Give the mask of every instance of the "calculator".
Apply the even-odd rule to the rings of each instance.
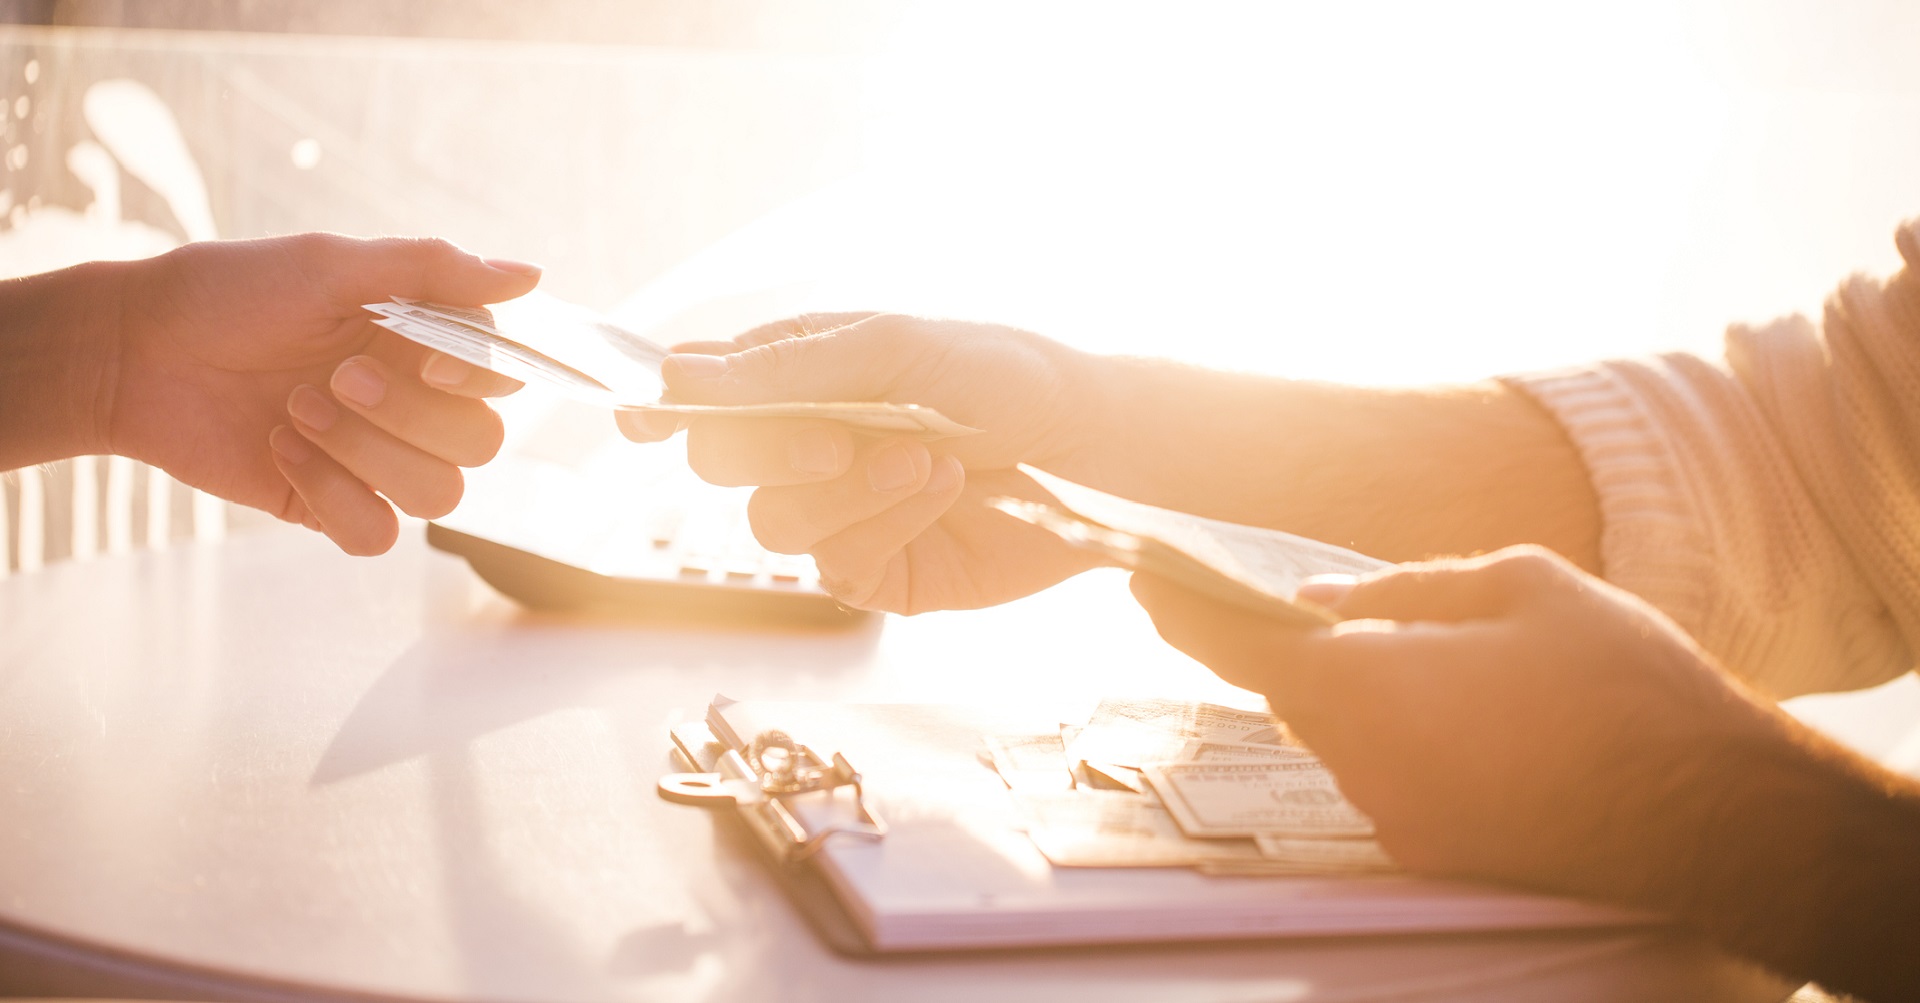
[[[753,538],[745,506],[751,489],[715,487],[699,480],[688,467],[682,439],[639,445],[619,438],[609,412],[564,400],[520,400],[524,393],[496,402],[508,422],[509,439],[494,462],[468,471],[465,497],[454,513],[428,524],[429,545],[464,558],[485,582],[532,609],[607,614],[677,621],[719,622],[731,626],[793,624],[854,625],[866,615],[844,607],[822,588],[811,557],[768,552]]]

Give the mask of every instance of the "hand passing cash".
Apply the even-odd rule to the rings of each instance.
[[[581,307],[538,292],[488,308],[456,307],[401,298],[364,307],[380,317],[375,323],[407,338],[474,365],[528,383],[538,383],[585,402],[617,410],[737,417],[808,418],[836,421],[870,432],[907,434],[926,440],[973,434],[977,430],[953,421],[932,408],[888,402],[796,402],[725,406],[669,403],[659,399],[664,388],[659,369],[670,351]]]

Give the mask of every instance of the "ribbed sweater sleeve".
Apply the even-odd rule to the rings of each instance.
[[[1911,669],[1920,646],[1920,220],[1902,227],[1897,242],[1908,266],[1888,282],[1850,279],[1829,300],[1819,328],[1800,317],[1730,330],[1722,364],[1686,354],[1604,362],[1571,370],[1513,376],[1506,381],[1534,397],[1566,428],[1592,478],[1601,508],[1603,575],[1662,608],[1732,669],[1776,697],[1875,685]]]

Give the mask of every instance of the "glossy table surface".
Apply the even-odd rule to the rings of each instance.
[[[450,1000],[1066,999],[1142,1000],[1595,999],[1780,1000],[1790,989],[1691,940],[1657,932],[1319,941],[877,961],[840,957],[820,946],[754,860],[717,835],[709,816],[655,797],[673,724],[699,716],[712,696],[966,702],[1030,699],[1065,704],[1127,692],[1229,700],[1236,693],[1160,643],[1116,576],[1097,573],[999,610],[871,620],[840,630],[727,629],[530,615],[492,593],[462,564],[409,537],[386,558],[348,559],[302,531],[272,530],[215,544],[69,564],[0,582],[0,967],[7,988],[125,993],[129,984],[176,997],[279,998],[343,995]]]

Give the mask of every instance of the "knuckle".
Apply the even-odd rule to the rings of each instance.
[[[411,253],[425,257],[434,258],[460,255],[464,253],[458,246],[446,238],[434,236],[396,238],[402,248]]]
[[[1565,576],[1565,560],[1549,549],[1535,544],[1524,544],[1504,549],[1494,555],[1490,566],[1517,583],[1536,586],[1545,585],[1560,579]]]
[[[288,251],[298,259],[306,261],[326,261],[344,258],[368,242],[338,233],[320,231],[296,234],[284,238]]]
[[[779,383],[787,372],[804,364],[806,354],[810,347],[804,338],[785,338],[751,348],[737,356],[734,363],[737,372],[744,378],[768,381]]]
[[[924,334],[925,322],[912,315],[888,312],[875,314],[862,323],[856,330],[844,332],[850,337],[857,335],[864,339],[870,339],[884,346],[901,347],[917,342]]]

